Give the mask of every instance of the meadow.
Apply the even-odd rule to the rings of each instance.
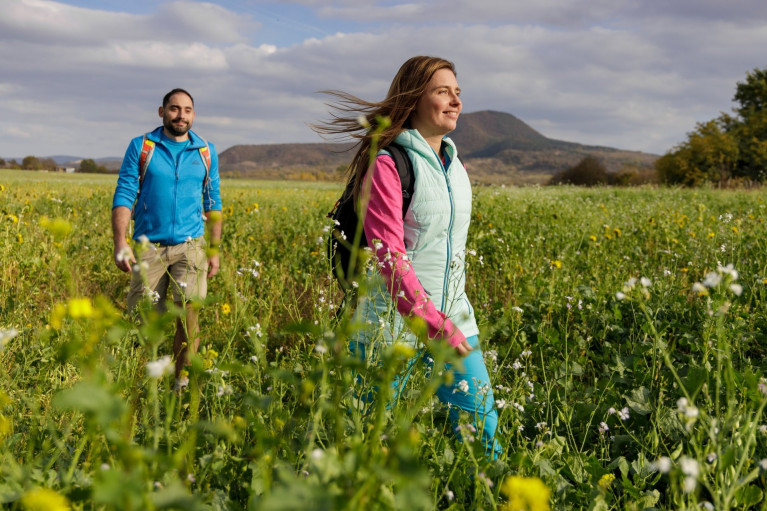
[[[166,362],[177,310],[158,315],[145,303],[142,322],[133,322],[123,313],[129,278],[114,266],[109,215],[115,176],[53,174],[0,170],[0,471],[0,503],[9,509],[214,509],[229,510],[358,509],[664,509],[767,509],[764,492],[767,469],[767,358],[767,194],[763,190],[476,187],[468,254],[468,291],[480,323],[480,338],[499,410],[499,436],[505,450],[498,460],[487,461],[467,419],[455,433],[433,391],[450,382],[450,373],[417,366],[404,395],[390,408],[381,398],[368,410],[358,407],[359,379],[384,389],[413,353],[401,345],[384,352],[382,365],[366,367],[348,354],[347,339],[356,326],[337,311],[341,296],[325,258],[326,214],[341,191],[339,184],[226,180],[222,184],[224,226],[221,273],[210,282],[209,296],[201,311],[202,345],[189,370],[190,386],[177,392]],[[428,348],[437,368],[455,356],[437,342]]]

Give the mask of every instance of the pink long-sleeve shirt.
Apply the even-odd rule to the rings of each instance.
[[[369,202],[363,225],[365,235],[379,262],[378,267],[399,313],[404,317],[420,317],[425,321],[429,338],[444,338],[453,347],[460,345],[465,339],[463,333],[439,310],[429,298],[417,277],[408,258],[404,240],[404,228],[402,216],[403,197],[400,178],[392,157],[388,155],[378,155],[374,165],[365,176],[370,186]]]

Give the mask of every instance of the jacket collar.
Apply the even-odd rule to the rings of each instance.
[[[439,166],[440,163],[433,149],[416,129],[408,129],[400,133],[395,140],[399,144],[419,154],[434,164]],[[448,136],[443,137],[443,146],[447,154],[449,161],[454,161],[457,157],[457,149],[454,143]]]
[[[190,144],[188,148],[194,149],[198,149],[203,147],[206,145],[204,140],[193,131],[189,129]],[[147,138],[157,143],[161,143],[162,139],[163,126],[160,126],[155,129],[147,134]]]

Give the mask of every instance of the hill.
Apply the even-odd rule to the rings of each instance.
[[[599,146],[591,146],[547,138],[513,115],[495,111],[482,111],[461,115],[458,127],[450,136],[456,143],[461,157],[474,183],[502,184],[542,183],[552,175],[576,164],[585,156],[592,155],[602,160],[609,171],[615,172],[628,169],[647,172],[652,168],[657,155]],[[223,151],[219,156],[221,170],[224,175],[271,179],[312,179],[316,180],[339,179],[351,158],[351,144],[323,143],[239,145]]]

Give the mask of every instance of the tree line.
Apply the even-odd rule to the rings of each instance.
[[[52,158],[39,158],[35,156],[26,156],[20,163],[13,159],[7,160],[0,158],[0,168],[28,170],[41,171],[55,171],[58,167],[57,163]],[[104,165],[99,165],[92,159],[81,159],[77,172],[88,173],[106,173],[110,171]]]
[[[577,164],[553,176],[548,184],[570,184],[583,186],[640,184],[656,181],[673,185],[696,186],[706,183],[721,185],[735,183],[742,184],[763,183],[767,177],[767,69],[756,69],[747,73],[745,82],[738,82],[733,100],[738,104],[731,114],[722,114],[709,122],[698,123],[693,131],[687,134],[687,140],[674,147],[655,162],[655,177],[630,169],[611,174],[599,159],[593,156],[586,156]]]
[[[762,183],[767,176],[767,69],[757,69],[747,73],[745,82],[738,82],[733,100],[738,104],[731,114],[722,114],[709,122],[698,123],[695,129],[689,133],[687,139],[657,160],[656,169],[661,180],[666,183],[693,186],[708,182],[722,184],[731,180]]]

